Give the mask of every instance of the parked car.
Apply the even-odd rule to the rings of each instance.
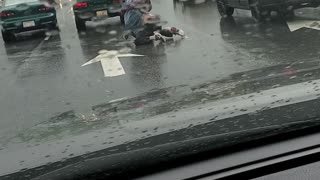
[[[4,0],[3,5],[0,12],[0,17],[1,29],[2,35],[4,42],[9,42],[15,40],[16,36],[20,34],[26,33],[31,33],[35,32],[44,31],[48,29],[57,29],[58,27],[55,8],[47,3],[48,2],[44,2],[37,0]]]
[[[120,16],[120,19],[123,24],[124,19],[123,18],[123,14],[121,10],[122,6],[123,0],[77,0],[76,4],[73,5],[73,9],[75,17],[75,21],[76,25],[78,31],[81,31],[86,30],[86,21],[89,21],[95,18],[107,17],[111,17]]]
[[[235,8],[242,9],[251,10],[252,14],[252,16],[258,20],[262,20],[269,15],[271,11],[277,11],[281,13],[279,14],[293,16],[294,14],[294,10],[299,8],[308,7],[317,7],[320,5],[320,1],[318,0],[217,0],[217,5],[219,13],[223,16],[232,16]]]

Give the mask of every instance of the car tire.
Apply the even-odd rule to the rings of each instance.
[[[120,15],[120,20],[121,24],[125,24],[124,14],[122,12]]]
[[[225,0],[218,0],[216,1],[217,3],[217,7],[219,12],[222,17],[227,17],[232,16],[234,12],[234,8],[233,7],[229,7],[226,2]]]
[[[58,30],[60,30],[59,25],[57,19],[56,22],[54,24],[53,29]]]
[[[15,40],[15,37],[13,33],[11,32],[7,32],[2,30],[2,32],[1,30],[3,40],[5,43],[9,43]]]
[[[58,30],[59,32],[60,29],[58,24],[57,21],[53,23],[48,27],[49,29],[50,30]]]
[[[266,17],[270,16],[270,12],[268,11],[264,11],[256,6],[255,6],[251,8],[251,13],[254,18],[259,22],[263,22],[268,18]]]
[[[290,10],[288,11],[287,11],[283,14],[284,18],[289,19],[293,19],[295,15],[295,14],[294,10]]]
[[[76,27],[78,31],[86,31],[86,23],[85,25],[86,21],[76,17],[75,20]]]

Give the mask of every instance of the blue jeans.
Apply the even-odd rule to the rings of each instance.
[[[132,32],[134,36],[143,28],[143,21],[142,17],[143,15],[141,11],[137,9],[132,9],[127,11],[126,10],[124,17],[125,25],[125,29],[126,31],[130,31]]]

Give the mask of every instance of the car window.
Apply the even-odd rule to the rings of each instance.
[[[4,3],[5,6],[9,6],[16,5],[24,3],[35,2],[39,1],[37,0],[5,0]]]

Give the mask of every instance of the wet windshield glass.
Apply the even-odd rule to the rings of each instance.
[[[20,4],[33,2],[37,2],[37,0],[4,0],[5,3],[3,4],[6,6],[16,5]]]
[[[0,177],[35,168],[43,165],[71,159],[75,160],[81,156],[106,149],[108,154],[116,154],[182,141],[214,136],[212,148],[225,145],[224,143],[239,142],[247,138],[235,138],[222,142],[217,140],[233,133],[239,133],[244,136],[250,132],[260,132],[249,138],[261,138],[261,132],[276,134],[286,131],[281,129],[302,122],[315,125],[319,122],[310,119],[320,116],[316,109],[320,92],[319,84],[320,52],[317,44],[320,39],[320,0],[297,0],[293,1],[269,0],[238,0],[140,0],[58,0],[36,1],[4,0],[6,7],[1,7],[0,18],[1,25],[0,48]],[[194,153],[202,148],[193,146]],[[28,174],[27,179],[36,176]]]

